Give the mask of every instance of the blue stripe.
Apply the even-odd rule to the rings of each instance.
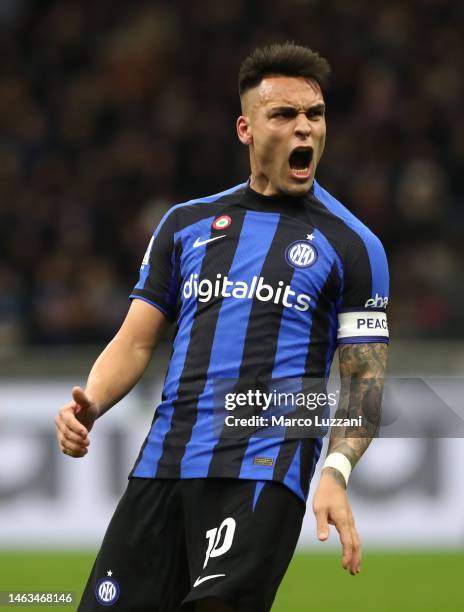
[[[173,403],[178,397],[180,378],[185,364],[194,318],[197,308],[197,300],[186,300],[190,306],[181,309],[182,325],[179,325],[178,332],[174,340],[173,350],[163,390],[163,396],[172,399],[162,401],[157,408],[158,418],[153,424],[148,436],[148,440],[140,461],[134,472],[134,476],[141,477],[155,477],[158,468],[158,464],[162,454],[164,440],[171,427],[174,408]],[[192,249],[191,256],[195,258],[194,265],[195,269],[200,270],[205,253],[205,248]],[[210,228],[212,217],[201,220],[198,224],[199,228],[204,230],[203,226]],[[181,240],[183,248],[185,248],[184,242],[188,237],[181,232],[174,236],[175,241]],[[185,258],[182,258],[180,274],[183,279],[187,271],[185,267]]]
[[[385,343],[389,343],[389,338],[384,336],[357,336],[353,337],[349,337],[338,339],[338,344],[342,344],[373,343],[381,342]]]
[[[197,420],[193,428],[191,439],[187,445],[181,465],[181,477],[188,477],[194,469],[196,475],[207,475],[215,444],[219,441],[213,434],[213,380],[219,378],[239,378],[240,369],[248,322],[253,302],[253,298],[239,299],[226,299],[222,300],[217,322],[210,359],[205,390],[199,399]],[[228,277],[231,282],[243,281],[250,284],[254,276],[260,276],[263,265],[275,234],[279,219],[279,214],[270,214],[265,217],[253,212],[246,212],[239,240]],[[251,265],[249,255],[250,244],[254,245],[254,257]]]
[[[139,279],[135,287],[135,289],[144,289],[144,286],[147,279],[149,275],[150,269],[150,265],[148,264],[143,264],[140,269],[140,274]]]
[[[379,239],[358,219],[344,206],[314,180],[314,194],[316,198],[326,206],[328,210],[346,223],[362,240],[366,248],[370,262],[372,278],[372,298],[377,293],[382,296],[387,296],[389,289],[389,278],[387,261],[384,249]]]
[[[260,481],[256,482],[256,483],[252,509],[253,509],[253,513],[254,512],[256,505],[263,488],[265,484],[265,481]]]
[[[180,241],[182,245],[182,255],[180,265],[180,276],[184,283],[189,278],[191,274],[200,274],[202,262],[205,254],[207,243],[196,248],[192,248],[192,234],[210,236],[211,232],[211,225],[215,216],[210,216],[183,228],[174,234],[174,238],[175,242]],[[180,329],[183,325],[184,318],[190,321],[197,309],[197,301],[193,296],[189,299],[183,299],[183,285],[178,287],[178,291],[181,295],[182,299],[180,312],[178,316],[178,325]]]

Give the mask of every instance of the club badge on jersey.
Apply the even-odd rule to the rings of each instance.
[[[119,598],[120,594],[120,587],[117,581],[112,576],[111,570],[107,572],[107,576],[99,580],[95,588],[95,597],[98,603],[104,606],[111,606],[115,604]]]
[[[317,261],[318,255],[316,247],[306,240],[300,240],[292,243],[287,247],[285,256],[288,264],[295,268],[308,268],[314,264]]]

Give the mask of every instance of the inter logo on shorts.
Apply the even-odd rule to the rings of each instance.
[[[312,266],[316,261],[318,256],[316,248],[308,241],[304,240],[291,243],[287,248],[285,255],[288,264],[296,268],[306,268]]]
[[[95,596],[97,600],[101,605],[106,606],[110,606],[114,604],[118,599],[120,594],[120,589],[119,585],[115,579],[109,577],[105,577],[98,581],[95,591]]]
[[[213,229],[218,230],[223,230],[230,226],[230,225],[232,221],[231,217],[228,215],[222,215],[213,221],[212,225]]]

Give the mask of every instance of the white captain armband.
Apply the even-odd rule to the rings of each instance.
[[[354,311],[342,312],[338,314],[338,327],[337,338],[340,343],[348,343],[353,342],[357,343],[366,342],[388,342],[389,335],[387,317],[385,312],[379,311],[359,310],[361,311]]]

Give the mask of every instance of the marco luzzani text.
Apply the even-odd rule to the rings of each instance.
[[[320,415],[316,413],[309,416],[290,416],[279,413],[281,408],[301,408],[313,411],[320,409],[327,410],[337,405],[339,391],[331,393],[316,392],[312,393],[296,392],[279,392],[275,389],[266,393],[258,389],[250,389],[244,392],[230,393],[225,394],[225,409],[230,412],[245,407],[260,409],[263,414],[255,414],[246,417],[229,414],[225,417],[225,426],[230,427],[256,427],[260,428],[271,427],[319,427],[323,428],[332,427],[363,427],[363,415],[353,418],[339,418]],[[277,410],[277,414],[269,413],[273,409]]]

